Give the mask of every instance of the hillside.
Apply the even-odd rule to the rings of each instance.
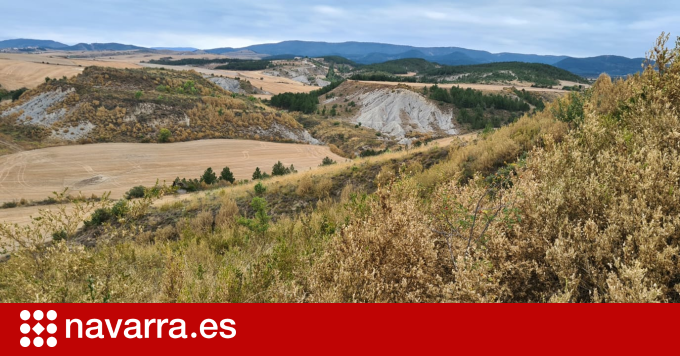
[[[625,76],[643,71],[643,66],[644,58],[638,58],[630,59],[625,57],[615,56],[597,56],[599,57],[581,58],[567,58],[555,64],[555,66],[569,71],[584,77],[594,78],[598,77],[601,73],[605,73],[611,76]]]
[[[441,66],[440,65],[418,58],[406,58],[408,59],[403,59],[388,61],[380,63],[363,66],[359,69],[363,72],[383,72],[391,74],[406,74],[411,72],[418,73],[423,73],[436,68]]]
[[[117,43],[79,43],[75,45],[59,48],[59,50],[70,51],[113,51],[134,50],[145,49],[142,47]]]
[[[533,83],[539,86],[547,86],[558,85],[560,80],[582,83],[588,83],[585,79],[568,71],[547,64],[514,62],[503,62],[465,66],[445,66],[428,70],[424,74],[425,76],[444,77],[460,82],[477,83],[488,83],[496,81],[504,81],[509,82],[514,80]]]
[[[357,80],[384,81],[439,83],[480,83],[484,84],[501,83],[509,83],[515,81],[530,83],[540,87],[547,87],[559,85],[560,81],[571,81],[579,83],[587,83],[587,80],[566,70],[545,64],[514,62],[504,62],[470,65],[450,66],[429,62],[425,60],[412,58],[390,61],[382,63],[363,66],[357,69],[351,78]],[[394,74],[406,74],[412,72],[417,74],[411,77],[400,77],[390,76]]]
[[[68,47],[68,45],[58,42],[50,40],[21,39],[13,39],[9,40],[4,40],[0,41],[0,49],[5,48],[26,48],[30,47],[49,48],[58,49]]]
[[[147,68],[143,69],[120,69],[97,67],[87,67],[80,75],[67,79],[49,80],[38,87],[25,93],[1,113],[3,131],[17,140],[36,140],[50,142],[153,142],[162,141],[173,142],[212,138],[231,138],[258,139],[286,142],[305,142],[318,143],[290,115],[276,112],[259,103],[257,99],[235,94],[224,90],[195,71],[177,71]],[[163,128],[170,131],[165,137],[159,133]],[[30,128],[30,137],[25,133]]]

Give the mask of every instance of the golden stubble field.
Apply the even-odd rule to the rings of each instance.
[[[112,143],[55,147],[14,153],[10,155],[0,156],[0,202],[4,202],[22,199],[43,200],[55,192],[68,188],[73,193],[81,192],[86,195],[95,194],[99,195],[110,190],[112,198],[121,198],[131,187],[139,185],[151,186],[159,179],[170,184],[175,177],[198,178],[210,166],[218,175],[224,166],[229,166],[237,179],[249,179],[257,166],[269,173],[274,163],[280,160],[287,166],[293,164],[300,172],[318,166],[324,157],[328,156],[340,162],[345,159],[333,154],[327,146],[262,142],[258,141],[218,139],[164,144]],[[0,209],[0,222],[6,213],[9,209]]]
[[[120,61],[88,60],[77,60],[65,58],[65,54],[24,54],[0,53],[0,85],[4,88],[10,90],[18,89],[24,87],[31,89],[44,82],[46,77],[54,78],[71,77],[81,73],[85,67],[92,66],[105,66],[117,68],[140,68],[137,64]]]

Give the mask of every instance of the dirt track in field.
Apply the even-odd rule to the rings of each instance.
[[[197,178],[210,166],[218,175],[224,166],[229,166],[237,179],[249,179],[257,166],[269,173],[273,164],[280,160],[287,166],[293,164],[300,172],[319,165],[326,155],[338,161],[342,158],[330,152],[329,147],[299,144],[290,144],[243,140],[226,140],[207,140],[166,144],[113,143],[55,147],[29,151],[24,151],[0,157],[0,203],[24,198],[30,200],[44,200],[54,191],[61,191],[66,188],[75,193],[79,191],[86,195],[112,192],[111,198],[120,198],[132,187],[138,185],[152,186],[158,178],[169,183],[176,177]],[[0,222],[8,211],[14,209],[0,209]]]

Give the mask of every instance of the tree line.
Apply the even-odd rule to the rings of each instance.
[[[307,114],[311,114],[317,111],[317,106],[319,103],[318,97],[327,93],[333,90],[342,84],[343,80],[339,80],[328,85],[320,89],[306,93],[288,93],[290,92],[274,95],[270,100],[270,104],[273,106],[291,111],[298,111]]]
[[[463,108],[468,109],[479,107],[483,109],[491,109],[504,110],[513,112],[518,111],[530,111],[530,106],[522,100],[512,98],[498,94],[492,94],[486,95],[478,90],[474,90],[470,88],[464,89],[455,86],[448,90],[435,86],[424,88],[424,94],[431,99],[452,104],[461,109]]]

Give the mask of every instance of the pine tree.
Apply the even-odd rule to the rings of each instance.
[[[211,167],[209,167],[209,169],[208,167],[202,176],[201,175],[200,181],[210,185],[214,184],[217,180],[217,176],[216,175],[213,171]]]
[[[272,168],[272,176],[281,176],[290,173],[289,169],[286,168],[281,161],[278,161]]]
[[[252,180],[257,180],[262,179],[262,173],[258,166],[252,176]]]
[[[235,178],[233,174],[230,170],[229,167],[224,167],[220,175],[220,179],[226,181],[227,181],[233,184],[235,182]]]

